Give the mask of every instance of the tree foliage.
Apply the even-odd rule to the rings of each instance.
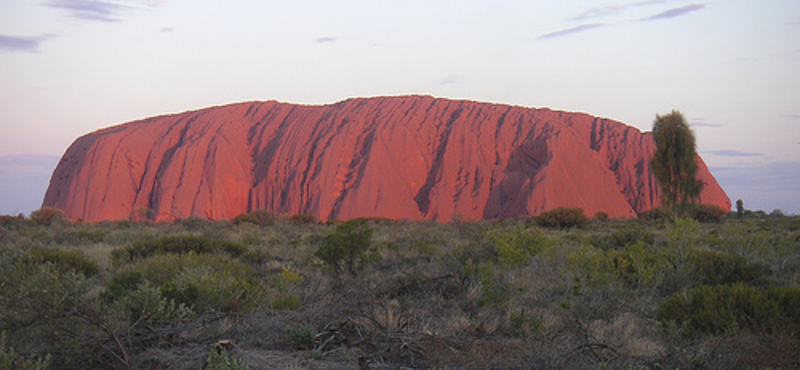
[[[656,150],[650,164],[662,191],[663,203],[674,210],[679,210],[697,201],[703,186],[703,182],[697,179],[696,146],[695,137],[682,114],[678,111],[673,111],[665,116],[657,116],[653,128],[654,139],[656,144]]]

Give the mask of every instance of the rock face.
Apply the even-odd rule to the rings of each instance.
[[[659,204],[660,191],[648,164],[656,146],[650,134],[613,121],[584,114],[418,96],[353,99],[326,106],[302,106],[271,101],[234,104],[137,121],[96,131],[77,139],[65,153],[53,175],[43,205],[62,209],[69,218],[89,221],[150,218],[161,221],[192,216],[224,220],[260,208],[283,214],[310,213],[322,220],[379,217],[416,220],[429,219],[448,221],[457,215],[465,219],[484,219],[534,215],[558,207],[580,207],[590,216],[601,210],[612,217],[632,217]],[[731,202],[698,156],[699,176],[706,185],[699,201],[730,210]]]

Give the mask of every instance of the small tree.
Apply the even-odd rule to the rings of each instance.
[[[365,219],[353,219],[338,225],[334,232],[325,236],[322,240],[322,244],[319,249],[315,252],[315,256],[319,258],[328,265],[336,272],[339,273],[347,271],[354,276],[358,275],[359,271],[365,268],[366,263],[377,256],[375,248],[372,245],[372,238],[373,230],[368,224]]]
[[[744,208],[742,199],[738,199],[736,203],[737,212],[737,216],[738,218],[742,218],[744,213]]]
[[[696,144],[694,135],[680,111],[672,111],[669,115],[657,116],[654,123],[653,132],[656,145],[656,150],[650,164],[662,191],[662,202],[674,211],[685,210],[687,206],[696,202],[703,187],[703,183],[696,178],[698,169],[696,161]]]

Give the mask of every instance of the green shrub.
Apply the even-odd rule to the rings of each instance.
[[[499,229],[491,230],[487,235],[488,242],[494,256],[495,261],[510,267],[521,267],[533,256],[539,253],[547,247],[550,243],[549,239],[540,231],[533,228],[518,227],[511,229]]]
[[[244,262],[252,266],[256,266],[265,262],[273,258],[267,251],[259,250],[251,250],[246,253],[242,255],[240,259]]]
[[[251,308],[248,304],[252,303],[250,294],[255,291],[256,284],[254,280],[249,278],[240,278],[232,271],[215,269],[208,265],[200,265],[198,266],[188,266],[177,276],[173,280],[177,291],[185,292],[190,291],[197,296],[194,302],[195,308],[199,313],[210,308],[220,311],[239,311],[246,308]]]
[[[3,228],[9,229],[18,230],[23,227],[27,224],[27,221],[22,213],[17,216],[5,215],[0,215],[0,227],[5,227]]]
[[[644,241],[640,241],[629,245],[622,249],[610,250],[606,252],[611,261],[614,271],[618,278],[627,286],[633,288],[638,288],[652,286],[659,284],[672,267],[667,256],[658,249],[648,248]]]
[[[728,213],[718,206],[706,204],[693,204],[686,210],[686,214],[691,218],[696,220],[700,222],[714,222],[718,223],[724,220]]]
[[[169,281],[161,286],[159,289],[160,294],[164,297],[173,301],[179,304],[182,304],[191,309],[195,309],[200,301],[200,288],[195,284],[191,282],[184,282],[182,285],[172,281]]]
[[[337,225],[336,230],[323,238],[320,248],[313,254],[336,272],[348,272],[353,275],[356,275],[365,268],[368,262],[377,258],[377,251],[372,245],[373,228],[363,219],[354,219]]]
[[[249,223],[262,226],[268,226],[272,225],[277,221],[278,217],[274,213],[270,211],[265,209],[257,210],[248,213],[244,213],[237,216],[233,220],[234,224]]]
[[[226,254],[232,257],[238,257],[248,252],[248,248],[240,244],[228,241],[220,240],[214,240],[204,236],[186,235],[181,236],[168,236],[156,239],[142,241],[134,243],[127,247],[120,249],[112,250],[112,259],[116,265],[161,254],[187,254],[191,253],[200,254]]]
[[[616,230],[608,234],[601,234],[592,236],[590,242],[593,245],[604,250],[615,249],[621,249],[637,243],[642,242],[648,245],[652,245],[655,239],[655,234],[646,230],[644,227],[624,227],[626,228]]]
[[[47,354],[52,354],[52,362],[54,367],[68,363],[85,354],[89,351],[83,339],[71,333],[92,333],[84,317],[91,312],[91,303],[86,296],[91,288],[85,276],[70,270],[65,271],[57,269],[52,263],[40,263],[26,251],[18,249],[8,250],[0,249],[0,331],[5,331],[12,341],[10,346],[42,358]]]
[[[707,250],[693,250],[689,255],[689,262],[694,266],[697,277],[700,284],[712,285],[729,284],[740,282],[750,284],[755,283],[762,279],[766,271],[765,267],[760,264],[749,262],[745,257]]]
[[[74,245],[78,245],[96,243],[102,242],[105,237],[105,232],[98,230],[75,229],[71,228],[56,233],[53,238],[54,241],[59,244]]]
[[[153,286],[158,288],[162,294],[180,303],[184,303],[198,313],[208,309],[235,311],[248,308],[257,303],[253,292],[258,291],[253,269],[244,263],[222,256],[203,254],[172,254],[170,255],[158,255],[146,259],[133,266],[134,270],[142,274],[147,282]]]
[[[6,332],[3,331],[0,335],[0,369],[9,370],[45,370],[49,368],[50,364],[50,356],[39,357],[33,356],[24,356],[18,353],[7,345]]]
[[[523,309],[519,313],[515,312],[510,313],[508,317],[508,325],[507,334],[513,337],[520,338],[540,337],[543,332],[544,334],[545,327],[540,318],[532,313],[527,312]]]
[[[314,340],[316,333],[310,324],[305,323],[295,328],[285,328],[285,341],[297,350],[308,350],[314,348]]]
[[[668,208],[663,206],[659,206],[646,211],[640,212],[637,217],[642,220],[649,221],[661,221],[669,219],[673,216],[673,212]]]
[[[301,307],[302,303],[300,297],[296,294],[288,294],[284,293],[276,296],[272,298],[271,304],[271,308],[277,310],[296,310]]]
[[[37,210],[36,210],[31,213],[30,218],[37,224],[41,225],[48,226],[54,223],[66,223],[68,222],[67,218],[62,210],[56,208],[50,207],[43,207]]]
[[[177,219],[173,222],[177,225],[183,226],[186,230],[195,231],[203,230],[213,223],[211,220],[197,216],[193,215],[185,218]]]
[[[143,260],[132,266],[133,270],[137,271],[142,273],[146,280],[155,285],[160,286],[165,283],[174,279],[188,268],[205,267],[212,271],[221,273],[231,275],[238,279],[250,279],[253,275],[253,268],[241,262],[222,256],[218,256],[206,254],[172,254],[170,255],[157,255]]]
[[[541,226],[551,228],[564,228],[583,227],[589,221],[581,208],[577,208],[559,207],[546,212],[541,213],[539,216],[535,217],[536,222]]]
[[[720,285],[714,286],[702,285],[684,292],[675,293],[659,306],[658,317],[663,322],[675,322],[683,324],[687,335],[692,336],[709,334],[714,335],[733,330],[755,330],[769,332],[788,329],[796,335],[800,334],[800,289],[785,287],[771,287],[767,289],[759,289],[739,283],[731,285]]]
[[[291,223],[296,224],[308,224],[315,223],[317,218],[313,215],[309,214],[298,213],[300,214],[295,214],[289,217],[288,219]]]
[[[33,258],[40,263],[49,263],[53,264],[55,268],[61,271],[73,271],[77,273],[81,273],[88,277],[94,276],[99,273],[99,268],[96,263],[88,259],[78,251],[63,251],[40,248],[33,248],[30,253]]]
[[[135,271],[124,271],[112,276],[109,286],[105,290],[100,293],[100,298],[104,301],[109,303],[117,300],[137,290],[139,286],[145,282],[143,275],[139,272]]]
[[[247,365],[237,358],[233,357],[224,346],[217,346],[212,348],[206,360],[206,365],[203,370],[247,370],[251,369]]]
[[[605,221],[609,220],[609,216],[606,212],[602,211],[597,211],[599,212],[596,212],[593,218],[598,221]]]
[[[615,272],[614,261],[602,250],[589,245],[583,245],[577,250],[568,254],[566,258],[569,269],[575,272],[581,279],[585,279],[588,284],[593,287],[601,286],[610,283],[615,276]]]
[[[134,323],[143,320],[147,320],[154,323],[167,325],[183,322],[194,317],[194,312],[187,306],[161,295],[160,290],[146,282],[137,286],[135,290],[129,292],[111,304],[112,311],[120,312],[128,323]]]

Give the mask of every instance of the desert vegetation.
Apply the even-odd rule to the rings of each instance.
[[[674,218],[664,210],[640,219],[614,220],[600,214],[588,219],[580,209],[559,209],[528,219],[441,223],[367,219],[322,223],[306,215],[283,217],[260,212],[216,223],[194,217],[169,223],[128,222],[70,223],[54,209],[45,209],[26,217],[0,216],[0,369],[15,369],[541,369],[717,369],[798,368],[800,356],[800,220],[796,217],[720,217]]]

